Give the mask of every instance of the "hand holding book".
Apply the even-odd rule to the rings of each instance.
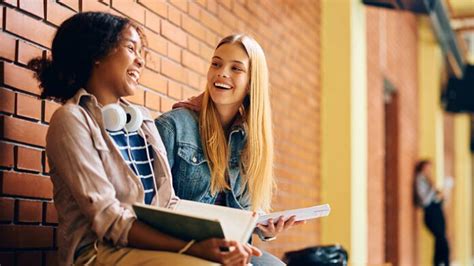
[[[267,241],[275,239],[276,235],[292,227],[293,226],[306,223],[306,220],[313,219],[329,215],[330,211],[330,208],[328,204],[324,204],[326,205],[314,206],[307,208],[296,209],[277,212],[268,214],[260,215],[257,221],[257,227],[261,232],[257,232],[263,241]]]
[[[257,217],[256,213],[248,211],[184,200],[180,200],[176,205],[174,210],[136,203],[133,207],[138,218],[142,222],[161,232],[187,242],[182,248],[182,253],[218,262],[225,265],[232,265],[243,259],[247,264],[252,256],[261,256],[261,251],[247,243],[254,228],[256,223]]]

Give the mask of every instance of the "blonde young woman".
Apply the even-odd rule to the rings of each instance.
[[[270,107],[268,70],[264,53],[259,44],[252,38],[246,35],[231,35],[221,40],[215,50],[207,75],[207,86],[204,93],[188,100],[174,105],[172,110],[156,119],[155,123],[164,142],[173,177],[173,185],[177,194],[180,198],[236,208],[258,211],[270,211],[274,180],[272,171],[273,155],[273,142]],[[276,221],[269,221],[268,226],[258,225],[256,232],[263,241],[274,240],[277,234],[295,224],[294,216],[285,221],[282,217]],[[282,262],[265,252],[263,257],[251,259],[254,265],[277,265]]]

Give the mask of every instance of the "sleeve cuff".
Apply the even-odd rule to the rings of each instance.
[[[275,236],[271,237],[268,237],[264,236],[262,232],[257,228],[256,232],[259,237],[261,241],[265,242],[269,242],[274,240],[278,237]]]

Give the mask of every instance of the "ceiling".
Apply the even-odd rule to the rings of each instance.
[[[474,64],[474,0],[446,0],[451,19],[451,25],[453,29],[457,34],[458,38],[461,42],[462,49],[466,55],[467,60],[470,64]]]

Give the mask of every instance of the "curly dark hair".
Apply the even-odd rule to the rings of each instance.
[[[28,65],[35,73],[35,78],[39,80],[42,90],[41,97],[52,99],[63,102],[74,96],[79,89],[85,87],[90,77],[95,62],[107,56],[118,45],[121,40],[123,31],[126,27],[130,26],[135,28],[139,34],[144,46],[146,46],[146,38],[141,28],[126,18],[102,12],[85,12],[76,14],[64,21],[57,31],[53,40],[51,52],[52,58],[35,58],[29,61]]]

